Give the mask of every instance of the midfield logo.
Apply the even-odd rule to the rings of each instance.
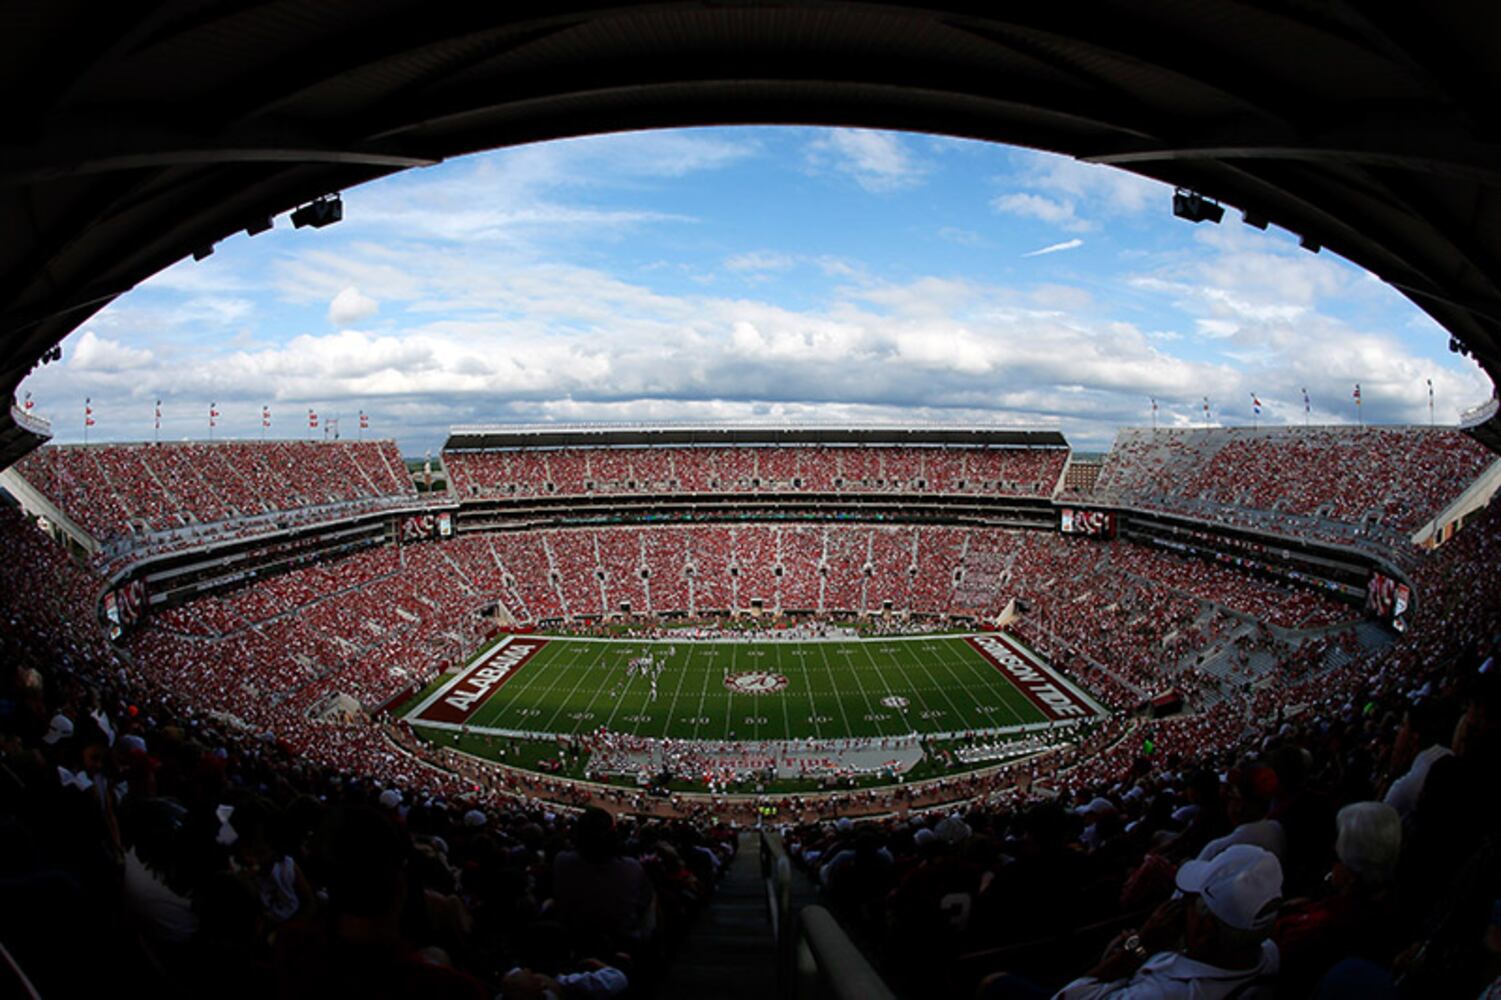
[[[789,680],[785,675],[758,671],[729,674],[724,679],[724,686],[733,693],[748,695],[762,695],[780,692],[788,686]]]

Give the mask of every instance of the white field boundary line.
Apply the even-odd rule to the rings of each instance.
[[[909,642],[973,638],[978,636],[1001,634],[996,632],[975,633],[941,633],[895,636],[809,637],[785,637],[760,636],[752,638],[706,637],[690,637],[648,638],[625,635],[614,637],[589,637],[544,633],[515,634],[512,638],[531,638],[558,641],[589,643],[644,644],[672,645],[679,643],[706,644],[759,644],[780,645],[886,642]]]
[[[586,642],[610,644],[653,642],[670,645],[674,640],[645,640],[620,637],[604,638],[583,638],[543,634],[514,634],[507,637],[457,673],[441,687],[433,692],[403,718],[409,724],[435,730],[512,738],[544,740],[573,739],[579,734],[515,729],[422,720],[421,714],[450,691],[474,669],[481,667],[513,642],[534,639],[565,642]],[[1098,721],[1112,714],[1078,687],[1055,672],[1029,649],[1008,633],[986,632],[976,633],[854,639],[842,638],[807,640],[803,642],[840,643],[945,639],[964,639],[1004,634],[1018,653],[1093,709],[1096,715],[1088,719],[1030,723],[1020,725],[935,732],[917,734],[922,738],[942,741],[970,737],[1015,735],[1057,729],[1067,729],[1085,722]],[[769,744],[796,743],[802,740],[761,740],[749,741]],[[694,640],[698,642],[758,642],[764,640]],[[880,738],[851,738],[856,739],[879,742]]]
[[[535,731],[418,720],[410,721],[414,727],[472,735],[556,741],[560,739],[577,740],[589,734]],[[1095,719],[1031,723],[1011,726],[946,732],[918,733],[919,739],[944,740],[989,736],[1007,736],[1049,731],[1063,733]],[[862,748],[867,749],[877,748],[882,740],[905,740],[911,738],[911,733],[881,737],[806,737],[792,740],[778,739],[717,740],[713,739],[691,740],[687,742],[711,744],[721,743],[750,744],[770,746],[794,745],[807,742],[822,743],[844,743],[848,749]],[[662,742],[665,738],[677,743],[685,741],[675,737],[632,737],[645,741]]]

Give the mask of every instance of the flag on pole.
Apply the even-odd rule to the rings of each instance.
[[[1251,397],[1253,401],[1253,409],[1255,414],[1259,416],[1262,411],[1262,403],[1256,395],[1255,393],[1251,393]]]
[[[269,406],[263,405],[262,412],[262,424],[263,430],[270,427],[271,419],[271,414]]]
[[[209,426],[211,429],[215,427],[217,419],[220,414],[216,407],[217,407],[217,403],[211,401],[209,411]]]
[[[91,397],[86,397],[85,410],[85,427],[90,427],[95,425],[95,421],[93,418],[93,410],[91,404]]]
[[[366,430],[369,426],[369,418],[362,409],[359,413],[359,426],[361,430]]]
[[[23,404],[23,408],[28,414],[34,407],[34,403],[31,391],[26,391]]]
[[[1305,414],[1311,413],[1311,401],[1306,387],[1302,387],[1302,395],[1305,406]]]
[[[154,414],[154,426],[156,430],[159,430],[161,425],[162,409],[161,410],[162,401],[159,399],[155,401]]]
[[[318,426],[318,417],[316,413],[313,409],[309,409],[308,413],[309,429],[316,429]]]
[[[1359,405],[1361,401],[1361,391],[1359,383],[1356,383],[1354,387],[1353,397],[1357,405]]]
[[[1211,412],[1209,400],[1207,396],[1203,396],[1203,411],[1206,423],[1211,421]]]

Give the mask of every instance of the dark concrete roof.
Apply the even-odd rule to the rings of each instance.
[[[911,426],[898,428],[864,427],[643,426],[454,426],[443,449],[444,453],[468,450],[620,446],[627,447],[672,446],[826,445],[830,446],[873,445],[1068,448],[1061,432],[976,428]]]
[[[0,6],[0,93],[6,94],[0,164],[0,390],[13,389],[37,357],[115,296],[196,249],[315,197],[399,170],[474,151],[561,136],[661,126],[739,123],[851,124],[971,136],[1052,150],[1201,190],[1341,253],[1402,290],[1479,357],[1493,379],[1501,372],[1501,58],[1501,3],[1448,0],[1400,4],[1329,0],[1062,0],[974,5],[827,2],[477,3],[466,0],[161,0],[141,4],[19,0]]]

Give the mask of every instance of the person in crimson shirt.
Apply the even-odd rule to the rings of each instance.
[[[275,968],[279,996],[324,1000],[331,996],[355,996],[367,1000],[417,996],[442,1000],[486,1000],[488,992],[478,980],[445,964],[444,957],[419,936],[425,923],[420,886],[408,877],[409,837],[387,816],[366,807],[347,807],[334,812],[322,833],[321,851],[328,876],[329,906],[316,917],[290,920],[277,934]]]
[[[1336,861],[1327,879],[1328,892],[1316,898],[1290,902],[1276,922],[1272,936],[1281,953],[1283,986],[1291,996],[1308,993],[1321,975],[1343,958],[1357,957],[1385,966],[1402,947],[1402,922],[1399,918],[1394,882],[1402,843],[1402,821],[1396,808],[1380,802],[1358,802],[1343,807],[1337,815]]]

